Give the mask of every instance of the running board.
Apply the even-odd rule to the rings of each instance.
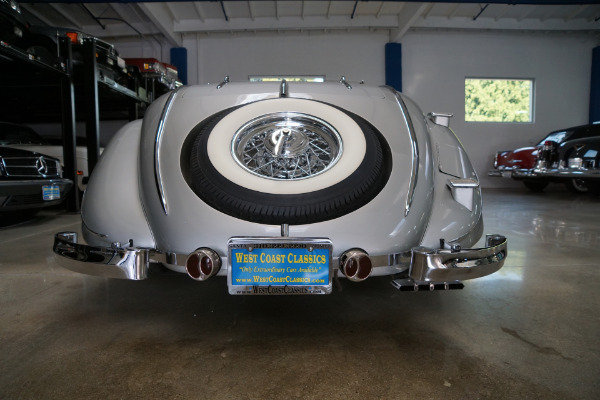
[[[409,278],[404,279],[396,279],[390,282],[395,288],[401,291],[408,291],[412,292],[423,291],[451,290],[463,289],[464,285],[460,281],[448,282],[417,282]]]

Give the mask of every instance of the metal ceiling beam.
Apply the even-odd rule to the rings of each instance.
[[[369,28],[390,29],[398,27],[398,18],[395,16],[383,16],[379,18],[372,16],[356,16],[353,20],[348,16],[332,16],[328,18],[325,16],[317,16],[309,18],[280,16],[278,19],[268,17],[242,18],[230,19],[228,23],[222,19],[207,19],[203,22],[196,20],[182,20],[174,24],[174,32],[180,33],[193,32],[227,32],[253,30],[273,31],[276,30],[297,30],[301,29],[308,30],[337,29],[354,29]]]
[[[429,7],[429,3],[411,3],[405,5],[402,9],[401,13],[398,16],[398,22],[397,26],[392,29],[390,33],[390,42],[399,42],[400,40],[409,29],[421,16]]]
[[[182,47],[183,41],[181,35],[174,32],[173,25],[173,21],[168,10],[166,9],[164,4],[147,2],[145,3],[139,3],[138,6],[143,13],[150,19],[161,32],[172,46],[177,47]]]
[[[430,0],[426,3],[465,3],[478,4],[482,3],[491,4],[501,4],[524,5],[528,4],[539,5],[569,5],[592,4],[598,4],[599,0],[483,0]],[[116,0],[115,3],[156,3],[179,2],[214,2],[215,0],[135,0]],[[27,0],[27,3],[61,3],[78,4],[82,2],[82,0]],[[415,0],[385,0],[391,2],[420,3],[424,1]],[[84,3],[106,3],[109,1],[103,0],[85,0]],[[235,2],[245,1],[247,0],[227,0],[232,3]],[[360,0],[365,2],[370,0]]]
[[[545,22],[538,19],[528,19],[520,20],[507,18],[497,22],[494,18],[480,18],[474,21],[471,17],[455,17],[449,21],[446,17],[429,17],[429,18],[416,20],[410,27],[415,28],[444,29],[450,29],[467,30],[471,29],[478,30],[534,31],[598,31],[598,24],[594,21],[571,20],[566,22],[564,19],[547,19]]]

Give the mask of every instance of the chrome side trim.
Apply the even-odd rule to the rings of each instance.
[[[418,179],[418,173],[419,155],[418,144],[413,123],[406,106],[399,93],[392,89],[394,93],[397,101],[401,109],[408,128],[411,141],[412,152],[411,167],[411,177],[405,205],[404,217],[408,216],[414,197],[415,192]]]
[[[216,86],[216,88],[217,90],[222,88],[223,87],[227,84],[230,83],[230,78],[229,76],[225,76],[224,80]]]
[[[164,131],[167,117],[170,111],[178,91],[172,91],[164,107],[158,124],[155,138],[154,155],[155,179],[159,196],[164,213],[168,216],[168,206],[162,182],[160,163],[159,157],[161,142],[162,144],[162,138]]]
[[[412,257],[409,275],[412,280],[419,282],[447,282],[477,278],[494,273],[503,266],[507,253],[507,242],[506,237],[499,235],[486,235],[486,248],[465,250],[454,252],[447,250],[435,250],[423,247],[417,247],[412,250]]]

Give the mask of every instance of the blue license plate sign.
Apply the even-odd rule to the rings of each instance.
[[[44,201],[47,201],[60,199],[60,193],[59,186],[57,185],[45,185],[43,186],[42,187],[42,196]]]
[[[295,238],[283,237],[281,238],[231,238],[228,244],[228,278],[229,294],[236,294],[257,295],[264,294],[331,294],[332,268],[332,245],[330,240],[321,238]]]

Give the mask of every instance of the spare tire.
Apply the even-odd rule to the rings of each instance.
[[[208,205],[228,215],[248,221],[272,225],[314,223],[334,219],[356,210],[371,201],[385,186],[390,176],[392,164],[390,148],[383,136],[373,125],[357,115],[332,105],[312,100],[282,98],[259,101],[227,109],[204,120],[191,130],[182,151],[182,168],[191,189]]]

